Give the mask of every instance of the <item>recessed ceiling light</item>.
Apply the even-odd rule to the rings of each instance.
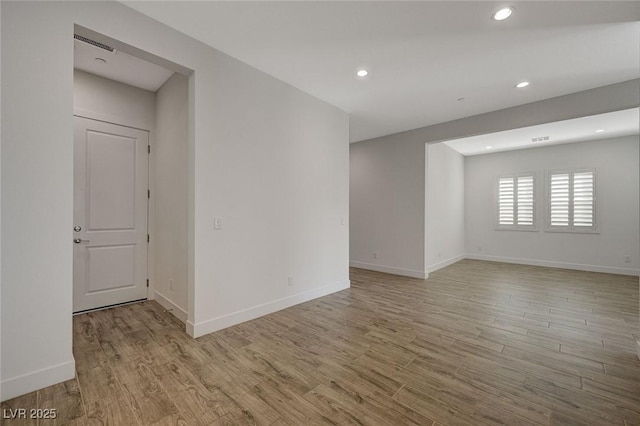
[[[522,88],[527,87],[530,83],[527,81],[523,81],[521,82],[516,84],[515,87],[518,88]]]
[[[599,129],[594,132],[598,133],[604,132],[604,129]]]
[[[505,7],[497,11],[493,14],[493,19],[497,21],[501,21],[506,19],[510,17],[513,13],[513,9],[509,7]]]
[[[484,148],[488,150],[492,149],[492,146],[487,146]]]
[[[466,99],[463,97],[461,97],[457,99],[458,102],[462,102]]]
[[[357,76],[363,78],[361,77],[365,77],[370,73],[365,69],[361,69],[356,72],[356,74]]]
[[[106,64],[107,61],[106,60],[102,58],[97,57],[96,56],[95,61],[102,64]]]

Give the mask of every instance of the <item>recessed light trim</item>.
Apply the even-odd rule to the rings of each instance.
[[[595,130],[595,133],[601,133],[605,131],[604,129],[599,129]]]
[[[492,149],[494,147],[490,146],[486,146],[485,149],[488,150]]]
[[[356,76],[362,78],[367,77],[369,73],[368,70],[364,69],[360,69],[356,72]]]
[[[514,86],[517,88],[524,88],[530,85],[530,82],[528,81],[523,81],[518,83]]]
[[[96,57],[95,60],[95,62],[103,64],[106,64],[107,61],[105,59],[98,57]]]
[[[497,21],[501,21],[505,20],[510,17],[513,13],[513,8],[509,7],[505,7],[496,11],[493,15],[493,19]]]

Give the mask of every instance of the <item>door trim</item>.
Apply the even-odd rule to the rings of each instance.
[[[153,127],[153,123],[146,123],[142,121],[133,120],[130,118],[117,116],[74,107],[74,112],[73,116],[83,118],[89,119],[106,123],[148,132],[151,133],[148,127]]]

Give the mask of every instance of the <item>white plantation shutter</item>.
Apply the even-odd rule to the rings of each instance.
[[[591,170],[587,171],[573,171],[551,172],[549,176],[549,229],[554,230],[579,231],[595,231],[595,173]]]
[[[514,212],[515,206],[515,177],[499,178],[499,225],[513,225],[515,216]]]
[[[517,178],[517,207],[516,211],[517,213],[516,224],[526,226],[534,226],[534,180],[533,176],[523,176]]]
[[[557,174],[552,174],[550,180],[550,218],[551,226],[569,226],[569,204],[570,197],[569,193],[570,187],[570,177],[569,173],[559,173]]]
[[[510,176],[498,178],[498,228],[509,229],[520,229],[533,228],[535,223],[534,218],[535,210],[534,175],[525,175],[523,176]]]
[[[573,225],[576,227],[593,227],[594,223],[594,176],[593,172],[580,172],[573,175]]]

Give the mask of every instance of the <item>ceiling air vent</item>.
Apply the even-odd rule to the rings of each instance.
[[[96,47],[110,52],[114,52],[114,48],[110,46],[104,44],[76,34],[74,34],[74,39],[78,40]]]
[[[547,141],[549,140],[549,136],[545,136],[543,137],[539,137],[531,138],[531,142],[535,143],[536,142],[540,142]]]

